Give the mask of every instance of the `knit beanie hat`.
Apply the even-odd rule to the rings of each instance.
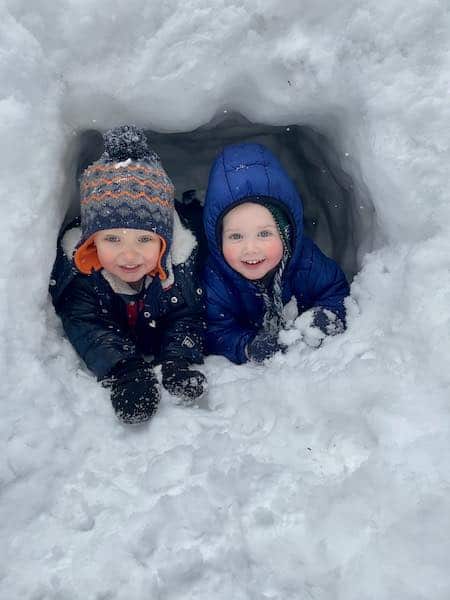
[[[163,167],[159,156],[149,148],[147,139],[143,131],[132,125],[125,125],[107,131],[104,135],[104,152],[99,160],[88,167],[82,175],[80,189],[82,236],[74,253],[74,262],[79,271],[85,274],[103,268],[98,259],[93,235],[102,230],[120,228],[153,231],[162,239],[162,248],[157,270],[153,275],[158,275],[162,281],[168,277],[163,264],[169,253],[173,236],[174,187]]]

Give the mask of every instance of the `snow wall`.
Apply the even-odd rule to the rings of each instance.
[[[276,2],[271,0],[143,2],[13,0],[1,2],[0,106],[1,266],[1,535],[0,596],[11,599],[187,599],[449,599],[449,406],[450,206],[448,201],[449,137],[450,12],[445,1],[389,2]],[[108,396],[86,371],[65,339],[50,305],[47,288],[58,228],[73,205],[77,170],[95,146],[91,132],[130,122],[153,132],[167,168],[179,187],[205,187],[204,174],[216,147],[230,139],[265,139],[292,170],[306,141],[317,141],[334,174],[346,173],[352,191],[331,218],[323,206],[308,205],[307,217],[320,216],[316,238],[325,250],[341,259],[353,278],[348,331],[314,351],[300,345],[266,367],[234,366],[219,358],[209,358],[204,366],[210,381],[209,403],[197,408],[177,407],[166,397],[149,428],[126,430],[113,419]]]

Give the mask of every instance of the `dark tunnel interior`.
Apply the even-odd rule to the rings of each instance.
[[[305,233],[313,239],[324,252],[338,262],[351,280],[359,268],[364,254],[372,250],[375,213],[368,191],[361,182],[356,183],[342,167],[339,153],[324,135],[305,125],[273,126],[251,123],[239,115],[228,116],[190,132],[174,133],[163,133],[146,130],[152,148],[160,155],[165,168],[175,185],[178,199],[186,189],[196,189],[198,199],[203,200],[210,167],[215,156],[223,146],[240,141],[254,141],[266,145],[277,155],[297,186],[304,204],[304,221]],[[101,132],[94,130],[86,130],[76,135],[68,152],[65,189],[67,210],[66,221],[79,213],[78,179],[82,171],[102,154],[103,148]]]

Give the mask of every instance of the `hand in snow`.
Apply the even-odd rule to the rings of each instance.
[[[190,369],[188,361],[182,360],[168,361],[162,363],[162,383],[165,389],[172,395],[179,398],[188,403],[201,398],[207,390],[207,381],[205,375],[199,371]]]
[[[259,330],[251,342],[249,342],[246,348],[246,354],[248,359],[253,362],[260,363],[274,355],[279,350],[284,350],[285,346],[279,344],[277,335],[265,332],[264,330]]]
[[[335,335],[343,332],[344,328],[343,323],[335,313],[326,309],[316,308],[304,312],[294,321],[294,330],[297,336],[295,340],[301,339],[304,343],[313,348],[318,348],[322,343],[324,339],[327,335]],[[287,334],[291,333],[288,330]]]
[[[160,392],[158,382],[150,365],[142,359],[135,358],[121,362],[115,367],[108,378],[103,381],[103,386],[111,388],[111,401],[118,419],[127,424],[138,424],[148,421],[157,409],[160,397]]]

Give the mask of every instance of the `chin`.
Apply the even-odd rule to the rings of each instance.
[[[145,275],[146,274],[141,272],[131,273],[125,273],[121,271],[114,274],[125,283],[135,283],[141,280]]]
[[[144,277],[142,276],[138,276],[140,277],[126,278],[121,277],[122,280],[127,283],[136,283],[142,279]]]
[[[264,270],[256,272],[251,271],[249,272],[242,270],[238,272],[245,278],[252,281],[257,280],[264,278],[271,269],[264,269]]]

